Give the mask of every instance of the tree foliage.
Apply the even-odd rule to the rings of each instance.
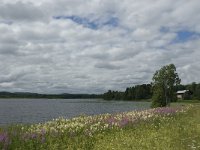
[[[154,75],[152,81],[153,79],[152,86],[153,93],[152,102],[152,107],[163,107],[169,105],[171,101],[175,101],[173,100],[177,98],[176,97],[174,93],[174,89],[176,85],[179,85],[181,80],[176,72],[176,68],[174,64],[171,64],[164,66],[159,70],[156,71]]]
[[[193,93],[191,98],[195,100],[200,100],[200,83],[198,84],[194,82],[191,84],[185,85],[185,89],[189,90]]]
[[[124,92],[114,91],[109,90],[109,91],[103,94],[103,98],[106,100],[133,100],[150,99],[152,96],[151,89],[151,85],[149,84],[143,84],[141,85],[137,85],[132,87],[126,88],[126,90]]]

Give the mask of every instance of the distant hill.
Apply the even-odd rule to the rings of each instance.
[[[103,95],[91,94],[71,94],[67,93],[59,94],[41,94],[37,93],[21,92],[8,92],[2,91],[4,92],[0,92],[0,98],[41,98],[54,99],[58,98],[59,99],[74,99],[81,98],[79,99],[94,98],[101,98],[102,96]]]

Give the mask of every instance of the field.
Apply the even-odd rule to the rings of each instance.
[[[61,118],[41,124],[29,125],[16,125],[0,129],[0,149],[16,149],[20,150],[33,149],[43,150],[50,149],[48,150],[67,149],[72,150],[83,149],[88,150],[92,149],[103,150],[108,150],[112,149],[119,150],[133,149],[142,150],[148,149],[163,150],[181,150],[200,149],[200,105],[194,103],[193,105],[177,106],[163,108],[159,108],[140,111],[127,112],[116,114],[105,114],[94,116],[82,116],[68,120]]]

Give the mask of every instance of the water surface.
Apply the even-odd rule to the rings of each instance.
[[[70,118],[81,115],[81,114],[92,115],[107,113],[112,113],[128,111],[145,109],[150,107],[150,103],[148,102],[139,102],[117,101],[106,101],[99,99],[0,99],[0,125],[14,124],[19,123],[36,123],[48,121],[59,117]]]

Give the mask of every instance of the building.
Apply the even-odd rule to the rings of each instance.
[[[180,99],[190,99],[192,94],[193,93],[189,90],[180,90],[182,91],[177,91],[176,95],[177,93],[177,98]]]

